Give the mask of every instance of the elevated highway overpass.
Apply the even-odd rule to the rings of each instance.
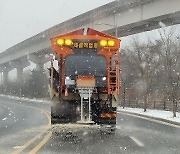
[[[78,29],[84,27],[88,27],[103,31],[114,36],[117,30],[118,37],[126,36],[155,29],[160,28],[159,22],[163,22],[167,26],[178,24],[180,24],[180,0],[125,0],[117,0],[95,9],[68,20],[55,26],[48,29],[8,49],[0,54],[0,72],[3,72],[4,84],[7,82],[5,78],[8,78],[7,72],[17,67],[18,72],[23,72],[23,68],[27,67],[29,65],[29,61],[31,61],[37,65],[37,69],[43,69],[43,64],[50,60],[44,55],[49,55],[52,51],[50,45],[50,38],[57,35]]]

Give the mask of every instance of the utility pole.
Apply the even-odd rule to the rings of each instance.
[[[173,117],[176,117],[176,108],[175,95],[175,83],[173,83],[173,95],[172,93],[173,99]]]
[[[124,96],[123,99],[123,110],[125,107],[126,95],[126,85],[124,80],[123,79],[124,88],[123,93],[124,91],[123,96]]]

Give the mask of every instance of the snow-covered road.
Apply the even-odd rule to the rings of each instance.
[[[176,127],[155,121],[152,121],[138,116],[134,116],[125,113],[121,111],[121,108],[118,109],[117,126],[116,134],[100,133],[98,129],[94,128],[90,130],[88,129],[78,127],[76,133],[64,131],[67,130],[62,128],[66,126],[61,127],[60,131],[57,133],[52,132],[51,129],[47,130],[42,134],[42,130],[45,130],[44,125],[47,125],[48,120],[44,113],[43,115],[41,108],[46,110],[50,109],[50,104],[42,104],[42,102],[38,102],[22,101],[15,100],[8,98],[2,97],[0,101],[0,113],[1,117],[0,126],[0,138],[1,136],[0,145],[1,149],[0,153],[9,153],[23,149],[22,153],[27,153],[34,149],[39,151],[37,152],[41,154],[48,153],[46,154],[57,153],[79,153],[96,154],[94,153],[102,154],[106,154],[113,153],[111,154],[128,153],[140,154],[149,153],[157,153],[161,154],[178,153],[180,149],[179,145],[180,141],[179,133],[180,135],[180,129]],[[149,111],[145,114],[156,115],[154,111]],[[134,109],[133,108],[134,112],[138,112],[143,113],[143,110]],[[172,114],[166,116],[171,118]],[[32,109],[34,108],[39,108],[40,110]],[[7,128],[3,127],[7,125]],[[17,120],[15,123],[15,119]],[[25,107],[30,106],[32,107]]]

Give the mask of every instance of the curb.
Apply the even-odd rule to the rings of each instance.
[[[171,124],[173,124],[177,126],[180,126],[180,123],[168,120],[156,117],[149,116],[136,113],[134,113],[126,111],[125,111],[119,110],[120,111],[116,111],[120,113],[120,112],[129,114],[134,115],[135,115],[147,118],[157,120]]]

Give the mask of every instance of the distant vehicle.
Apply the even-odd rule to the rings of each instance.
[[[82,29],[78,30],[55,37],[51,38],[51,43],[56,59],[58,63],[58,70],[54,69],[53,62],[49,70],[50,74],[50,90],[52,98],[51,116],[51,120],[52,124],[57,123],[84,123],[88,124],[109,125],[113,128],[116,124],[116,109],[118,101],[118,96],[120,93],[120,55],[119,51],[120,45],[120,40],[114,37],[95,30],[90,28],[86,29],[88,30]]]

